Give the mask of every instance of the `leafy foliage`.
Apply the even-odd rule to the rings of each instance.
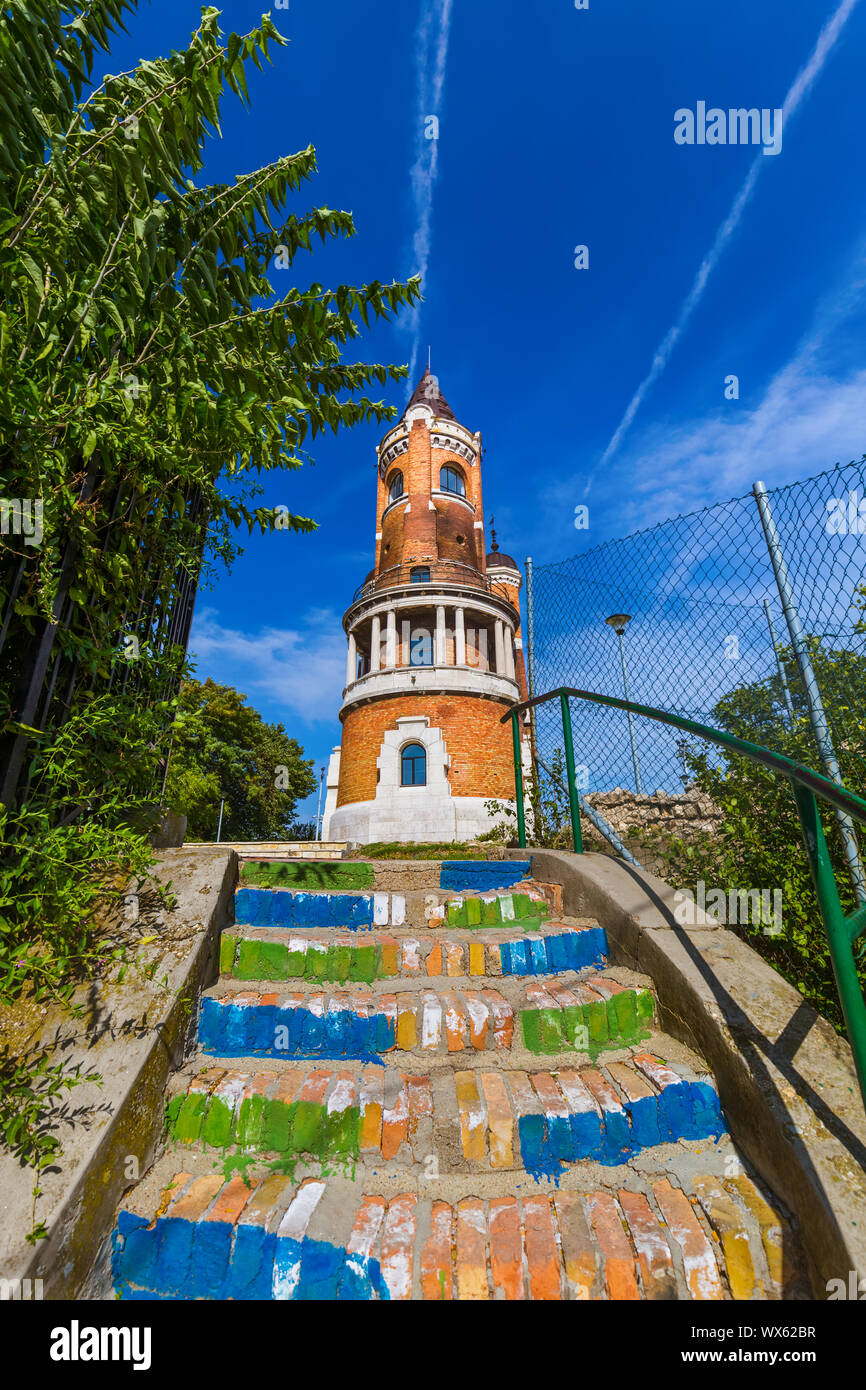
[[[5,495],[41,510],[40,533],[0,535],[0,768],[4,776],[0,828],[0,1002],[32,996],[68,999],[77,981],[100,973],[101,913],[128,875],[142,875],[151,861],[145,830],[160,792],[196,583],[236,555],[235,528],[311,530],[312,519],[256,506],[262,472],[297,469],[322,431],[395,416],[371,391],[405,375],[405,368],[343,361],[343,353],[374,317],[387,319],[419,295],[418,283],[298,287],[293,271],[300,252],[355,232],[350,214],[325,208],[297,212],[288,205],[317,167],[311,146],[224,184],[197,183],[227,93],[247,102],[247,71],[285,43],[268,15],[247,36],[221,34],[217,9],[206,8],[188,47],[93,84],[93,62],[136,7],[136,0],[7,0],[0,13],[0,471]],[[274,265],[287,288],[277,296],[270,278]],[[0,1131],[10,1114],[1,1100]]]
[[[188,679],[181,689],[173,738],[166,792],[167,803],[188,816],[187,837],[191,839],[216,840],[220,800],[225,797],[222,837],[228,840],[275,840],[291,838],[296,801],[310,795],[316,787],[312,760],[303,760],[301,746],[286,734],[283,724],[267,725],[239,692],[208,679],[203,683]]]

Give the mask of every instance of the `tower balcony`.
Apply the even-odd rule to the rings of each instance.
[[[483,591],[510,603],[506,586],[501,581],[493,582],[473,566],[454,561],[437,559],[429,561],[425,560],[389,567],[362,584],[353,595],[352,606],[385,590],[407,589],[411,592],[427,591],[454,585]]]

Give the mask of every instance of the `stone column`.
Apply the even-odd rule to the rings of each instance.
[[[455,609],[455,663],[458,667],[466,665],[466,648],[464,609],[458,605]]]
[[[393,608],[387,611],[386,654],[385,664],[387,668],[392,669],[396,667],[397,661],[396,645],[397,646],[396,612]]]
[[[372,619],[370,672],[379,672],[381,664],[381,624],[380,617],[377,613]]]
[[[445,610],[444,605],[438,605],[436,609],[436,624],[434,654],[434,665],[444,665],[446,661],[446,643]]]
[[[495,627],[495,670],[497,674],[503,674],[505,669],[504,642],[504,625],[502,620],[496,620]]]
[[[504,635],[505,651],[505,675],[514,681],[515,676],[515,668],[513,642],[513,634],[510,628],[506,626]]]
[[[348,636],[348,644],[346,674],[346,686],[350,685],[356,680],[357,666],[357,647],[354,632],[350,632]]]

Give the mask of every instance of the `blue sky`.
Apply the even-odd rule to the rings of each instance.
[[[359,234],[273,275],[329,283],[399,278],[424,269],[424,301],[416,321],[375,331],[357,343],[357,358],[424,364],[431,343],[433,368],[458,419],[484,433],[485,502],[506,552],[549,562],[666,518],[746,491],[757,476],[771,485],[807,476],[866,451],[866,117],[861,97],[866,41],[866,0],[661,0],[590,0],[586,11],[569,0],[382,0],[364,7],[346,0],[292,0],[273,17],[290,43],[264,72],[250,74],[251,111],[226,101],[222,139],[211,144],[204,176],[218,182],[313,143],[321,170],[297,202],[352,210]],[[191,644],[200,675],[237,685],[268,718],[281,719],[321,766],[339,736],[338,709],[346,659],[339,618],[373,562],[376,429],[373,425],[317,442],[315,468],[265,480],[264,504],[288,506],[319,521],[316,534],[250,539],[232,573],[199,597]],[[783,150],[770,158],[752,146],[675,144],[674,111],[685,106],[783,108]],[[154,0],[132,17],[103,68],[115,71],[185,45],[200,11],[186,0]],[[223,28],[244,32],[258,22],[262,0],[235,0],[223,7]],[[662,343],[679,322],[682,328],[623,431],[619,429]],[[435,177],[411,178],[417,159],[429,170],[432,142],[423,140],[424,116],[440,115]],[[719,235],[751,173],[749,194],[729,233]],[[705,285],[693,295],[695,277],[716,243]],[[574,530],[574,508],[589,506],[589,530]],[[574,246],[589,247],[589,270],[574,268]],[[725,377],[739,377],[739,400],[725,400]],[[402,406],[406,393],[394,385],[387,398]]]

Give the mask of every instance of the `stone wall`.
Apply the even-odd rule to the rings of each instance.
[[[640,795],[619,787],[609,792],[587,794],[586,801],[606,819],[632,854],[651,872],[662,873],[665,861],[654,849],[661,850],[675,837],[687,842],[701,832],[712,834],[717,830],[723,812],[706,795],[692,786],[681,793],[668,793],[659,789],[653,793]],[[615,852],[587,818],[582,817],[583,834],[588,847],[611,853]]]

